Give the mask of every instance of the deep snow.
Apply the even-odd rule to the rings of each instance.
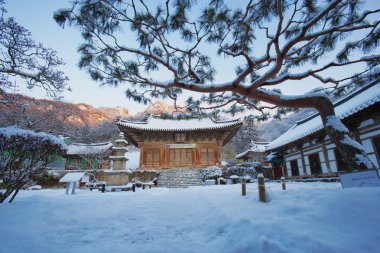
[[[78,190],[75,195],[65,195],[64,189],[56,190],[22,191],[12,204],[4,204],[0,206],[1,227],[0,252],[24,253],[65,252],[108,252],[112,253],[125,252],[139,253],[144,252],[281,252],[380,252],[380,235],[379,231],[380,217],[380,188],[352,188],[342,189],[339,183],[288,183],[286,192],[281,190],[281,183],[267,183],[267,191],[271,199],[269,203],[259,203],[258,198],[257,187],[255,183],[247,185],[247,196],[241,196],[240,185],[203,186],[180,189],[155,188],[148,190],[137,189],[137,192],[112,192],[103,193],[96,191]]]

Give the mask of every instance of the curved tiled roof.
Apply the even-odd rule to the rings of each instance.
[[[269,144],[269,142],[259,142],[251,141],[250,148],[247,150],[241,153],[236,155],[235,158],[238,159],[242,158],[243,157],[249,153],[251,152],[262,153],[267,151],[267,148]]]
[[[360,111],[380,101],[380,82],[370,84],[363,88],[354,92],[346,97],[343,98],[334,103],[335,107],[335,113],[341,120]],[[286,132],[276,139],[269,144],[268,150],[272,150],[278,148],[287,144],[298,140],[316,132],[323,129],[322,121],[318,113],[317,113],[299,121]]]
[[[116,124],[123,126],[134,129],[138,130],[159,131],[184,131],[205,130],[220,129],[238,125],[243,123],[239,120],[221,121],[216,121],[211,118],[207,118],[173,119],[164,119],[157,116],[151,116],[145,121],[139,121],[141,122],[133,121],[121,120]]]
[[[97,154],[101,154],[113,147],[113,143],[95,143],[89,144],[77,143],[73,143],[70,145],[68,145],[68,149],[66,155],[84,155]]]

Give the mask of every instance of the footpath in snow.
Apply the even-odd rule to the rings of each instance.
[[[127,253],[160,252],[164,253],[179,252],[208,252],[212,253],[235,252],[292,252],[325,253],[332,252],[341,253],[380,252],[380,235],[379,231],[380,217],[380,188],[360,188],[342,189],[339,183],[287,183],[287,191],[282,191],[280,183],[267,183],[267,190],[270,196],[270,203],[259,203],[256,184],[248,184],[247,196],[240,196],[240,185],[192,187],[185,189],[172,189],[158,188],[134,192],[123,192],[103,193],[96,191],[78,190],[76,195],[65,195],[65,189],[56,190],[22,191],[12,204],[4,204],[0,206],[0,225],[1,229],[0,252],[19,253],[69,253],[73,252],[94,253]]]

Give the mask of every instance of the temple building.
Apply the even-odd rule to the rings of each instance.
[[[138,122],[134,121],[121,120],[117,123],[120,129],[131,143],[140,149],[140,169],[188,168],[203,168],[214,165],[221,166],[221,147],[227,143],[236,133],[243,123],[239,120],[223,121],[217,121],[211,118],[167,119],[161,118],[157,116],[150,116],[147,120]]]
[[[262,165],[268,165],[265,159],[265,158],[268,154],[267,148],[269,143],[270,142],[263,142],[251,141],[249,148],[243,152],[239,154],[237,154],[235,158],[238,159],[242,160],[245,162],[260,162],[264,164]]]
[[[272,152],[272,156],[279,156],[283,158],[282,171],[282,176],[293,177],[300,177],[327,176],[336,175],[336,173],[347,170],[340,154],[337,150],[335,144],[332,142],[324,129],[320,116],[316,113],[298,122],[286,132],[267,145],[267,151]],[[336,115],[340,118],[345,125],[354,135],[355,139],[363,145],[365,151],[377,169],[380,164],[380,82],[376,81],[367,85],[340,99],[334,103]]]
[[[110,166],[108,157],[112,151],[113,143],[95,143],[89,144],[77,143],[73,143],[70,145],[68,145],[68,149],[64,157],[66,159],[65,170],[80,170],[103,169],[109,169]]]

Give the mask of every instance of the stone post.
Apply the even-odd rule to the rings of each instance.
[[[68,195],[70,189],[71,183],[72,182],[67,182],[66,185],[66,195]]]
[[[73,182],[73,186],[71,194],[75,194],[75,191],[77,186],[77,182]]]
[[[259,174],[257,177],[258,181],[259,200],[262,202],[266,202],[268,200],[266,199],[265,186],[264,178],[263,174]]]
[[[244,178],[242,178],[242,184],[241,182],[242,188],[242,196],[245,196],[246,194],[246,179]]]
[[[281,177],[282,189],[282,190],[286,190],[286,186],[285,177]]]

